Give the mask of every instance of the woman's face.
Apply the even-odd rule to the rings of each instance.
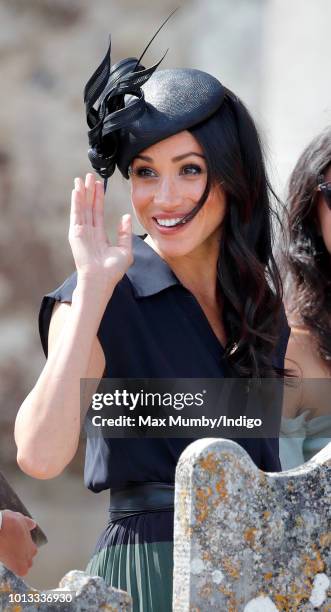
[[[324,197],[322,193],[319,193],[317,205],[317,216],[323,240],[327,250],[331,255],[331,211],[328,207]],[[331,182],[331,165],[328,169],[324,176],[325,182]]]
[[[192,252],[203,244],[211,244],[220,238],[220,226],[224,217],[226,204],[225,195],[221,187],[212,187],[205,203],[193,218],[185,223],[172,228],[171,226],[193,210],[202,196],[207,182],[207,167],[202,148],[189,131],[182,131],[145,149],[133,161],[131,167],[131,193],[133,207],[138,220],[152,239],[159,252],[169,257],[182,256]]]

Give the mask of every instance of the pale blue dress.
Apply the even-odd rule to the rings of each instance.
[[[309,419],[310,410],[306,410],[294,418],[282,418],[281,423],[279,445],[279,451],[282,470],[287,470],[298,466],[308,461],[331,441],[331,414],[316,417]]]

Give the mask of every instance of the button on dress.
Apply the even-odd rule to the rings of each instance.
[[[106,362],[104,378],[221,378],[231,376],[224,354],[224,350],[196,298],[182,285],[166,262],[144,241],[145,236],[133,235],[134,262],[115,289],[106,307],[97,335],[104,352]],[[102,576],[109,585],[129,591],[134,600],[133,612],[170,612],[172,599],[173,537],[173,511],[143,513],[109,522],[99,539],[87,569],[90,574]],[[174,483],[175,469],[180,455],[193,438],[141,439],[105,439],[101,437],[87,437],[84,476],[86,486],[95,493],[107,489],[116,490],[132,483],[151,482]],[[280,471],[278,439],[248,439],[236,440],[248,453],[258,468],[267,472]],[[77,276],[75,271],[61,286],[43,297],[39,315],[39,327],[42,345],[47,358],[49,325],[55,301],[71,302]],[[278,342],[273,355],[273,364],[282,368],[290,331],[283,309]]]

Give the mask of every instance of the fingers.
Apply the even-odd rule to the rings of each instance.
[[[75,187],[72,192],[70,220],[73,225],[93,225],[96,227],[104,227],[104,215],[103,211],[104,197],[103,182],[95,180],[95,175],[91,173],[88,173],[85,178],[85,182],[79,177],[74,180]]]
[[[27,526],[30,531],[34,529],[35,528],[37,524],[36,523],[32,518],[25,516],[25,521]]]
[[[80,189],[80,179],[76,178],[74,182],[75,182],[75,188],[72,190],[71,199],[70,224],[75,225],[82,225],[84,217],[83,212],[83,200],[82,202],[83,195]]]
[[[33,559],[36,555],[38,551],[38,549],[35,543],[32,540],[31,546],[29,552],[29,559],[32,565],[33,560],[32,562]]]
[[[93,224],[95,227],[104,228],[104,189],[102,181],[96,181],[95,184],[94,202],[93,209]]]
[[[89,225],[93,225],[92,206],[93,206],[95,191],[95,176],[91,173],[87,173],[85,180],[85,222]]]
[[[19,563],[18,564],[14,564],[10,569],[19,576],[22,577],[26,576],[26,573],[27,575],[29,569],[26,563]]]
[[[125,248],[125,250],[132,254],[132,227],[131,216],[132,215],[128,214],[123,215],[119,224],[118,233],[118,246]]]

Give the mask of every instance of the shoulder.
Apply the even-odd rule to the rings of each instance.
[[[38,325],[41,342],[46,358],[48,355],[48,335],[52,316],[55,305],[67,303],[66,307],[56,307],[57,314],[56,315],[56,320],[60,325],[64,310],[70,308],[69,304],[72,302],[72,295],[77,283],[77,274],[75,270],[62,284],[52,291],[44,295],[42,298],[38,316]]]
[[[294,326],[291,328],[291,332],[286,353],[286,364],[288,368],[295,370],[295,374],[303,378],[309,375],[312,367],[316,360],[314,346],[314,342],[309,331],[302,327]]]
[[[68,277],[65,280],[62,284],[52,291],[44,295],[45,298],[50,298],[60,302],[72,302],[72,296],[73,292],[76,287],[77,283],[77,272],[75,271]]]
[[[49,353],[55,345],[60,334],[65,324],[71,308],[72,299],[74,290],[77,284],[77,272],[75,271],[60,285],[57,288],[43,296],[39,312],[39,330],[41,342],[46,358],[48,357]],[[105,358],[97,336],[92,346],[88,370],[88,377],[93,378],[98,377],[100,372],[104,372],[105,362]]]

